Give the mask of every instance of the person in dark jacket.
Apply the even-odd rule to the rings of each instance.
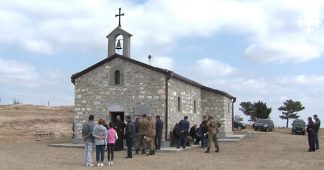
[[[179,123],[180,135],[180,139],[178,143],[177,147],[178,149],[181,145],[183,149],[185,149],[187,144],[187,138],[190,126],[188,119],[187,115],[186,117],[185,115],[184,119],[182,119]]]
[[[312,117],[308,117],[308,122],[306,130],[308,135],[308,138],[309,150],[307,151],[311,152],[315,152],[315,148],[314,135],[314,123],[312,119]]]
[[[207,118],[205,115],[203,118],[202,124],[201,122],[200,126],[202,134],[201,139],[201,144],[202,148],[203,148],[207,147],[208,137],[207,133],[208,133]]]
[[[319,132],[321,122],[317,115],[316,114],[313,116],[315,121],[314,124],[314,132],[313,130],[314,134],[314,139],[315,145],[315,149],[319,149],[319,145],[318,134],[318,130]]]
[[[125,123],[121,120],[120,115],[118,115],[116,116],[116,120],[117,121],[113,122],[115,126],[114,128],[116,131],[118,135],[118,138],[115,145],[115,151],[118,151],[123,150],[123,145],[124,133]]]
[[[157,116],[156,117],[155,128],[156,132],[155,137],[155,146],[156,150],[160,150],[161,146],[162,133],[163,129],[163,121],[161,120],[159,115]]]
[[[193,143],[194,141],[194,144],[199,144],[199,140],[201,139],[198,139],[197,131],[198,127],[197,129],[197,124],[195,124],[190,128],[189,135],[191,136],[192,140]]]
[[[135,135],[135,127],[134,123],[131,122],[131,118],[130,116],[126,116],[126,120],[127,124],[125,130],[125,135],[127,147],[127,156],[124,158],[132,158],[132,151],[133,143],[133,139]]]
[[[172,144],[170,145],[175,146],[173,145],[177,146],[178,144],[179,139],[180,141],[180,132],[179,123],[176,123],[172,131]]]
[[[95,166],[92,163],[92,156],[91,158],[93,148],[94,146],[94,139],[92,135],[92,132],[95,125],[94,122],[94,117],[93,115],[89,115],[88,122],[86,122],[83,124],[82,131],[82,136],[84,140],[85,147],[84,154],[84,166],[90,167]]]
[[[139,125],[139,118],[138,116],[135,120],[134,124],[135,128],[135,135],[133,139],[133,144],[136,150],[137,147],[138,148],[139,148],[140,140]]]

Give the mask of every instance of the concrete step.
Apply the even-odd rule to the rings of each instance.
[[[246,137],[246,135],[226,135],[224,139],[242,139]]]

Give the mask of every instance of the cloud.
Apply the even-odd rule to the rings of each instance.
[[[285,121],[280,119],[281,112],[276,109],[282,106],[285,100],[292,99],[301,102],[305,106],[305,110],[301,111],[300,114],[301,118],[306,118],[307,114],[318,113],[322,110],[323,102],[322,97],[324,94],[324,89],[322,88],[324,83],[324,75],[304,74],[306,75],[289,75],[278,77],[277,76],[264,78],[254,78],[240,75],[236,76],[219,77],[211,79],[207,79],[200,81],[202,84],[206,84],[210,87],[219,89],[223,90],[236,97],[237,101],[235,104],[235,114],[243,115],[243,113],[239,110],[240,106],[239,104],[244,101],[249,101],[253,102],[262,101],[267,103],[267,106],[272,108],[272,112],[270,116],[275,122],[276,126],[285,126]],[[246,117],[245,121],[249,119]]]
[[[284,85],[291,85],[293,84],[301,86],[306,86],[319,87],[323,87],[324,83],[324,75],[318,75],[310,74],[312,75],[307,75],[301,74],[303,75],[298,75],[291,77],[280,77],[278,81]]]
[[[162,57],[164,56],[160,57],[153,58],[152,63],[153,66],[156,66],[162,68],[171,70],[173,67],[173,63],[174,63],[172,58],[168,57]]]
[[[140,61],[147,64],[151,65],[155,67],[164,68],[162,69],[167,69],[171,70],[173,68],[174,62],[172,58],[165,56],[152,56],[151,54],[151,61],[148,61],[150,60],[146,57],[143,57],[139,58]]]
[[[234,73],[235,71],[235,69],[229,65],[226,64],[219,61],[208,58],[204,58],[202,59],[197,61],[195,70],[199,73],[202,73],[198,75],[200,75],[204,77],[211,78],[216,77],[220,77],[229,75]]]
[[[35,66],[21,61],[11,60],[0,58],[0,95],[2,104],[4,103],[11,104],[13,99],[17,99],[24,103],[47,104],[47,101],[51,101],[51,106],[52,104],[56,105],[71,104],[73,103],[73,86],[67,78],[71,75],[65,75],[59,70],[51,68],[42,71],[38,70]]]
[[[43,41],[32,40],[30,41],[25,41],[24,44],[25,49],[26,49],[32,52],[39,53],[48,54],[52,54],[53,52],[52,46],[49,44],[47,43],[49,42]]]
[[[133,40],[133,47],[141,49],[146,48],[165,49],[172,48],[178,39],[195,36],[208,37],[216,35],[219,31],[227,30],[244,35],[250,44],[246,49],[246,56],[250,59],[263,62],[303,62],[318,58],[323,54],[322,46],[324,42],[318,38],[324,36],[324,31],[315,28],[312,36],[302,31],[313,24],[309,19],[319,19],[324,17],[324,2],[318,1],[307,2],[303,0],[287,0],[283,2],[279,0],[249,1],[204,0],[199,2],[194,0],[169,0],[157,1],[151,0],[140,3],[134,3],[125,1],[117,2],[111,0],[75,1],[57,1],[51,0],[44,2],[33,0],[26,2],[4,0],[0,2],[0,22],[5,23],[0,29],[4,34],[0,35],[0,43],[11,44],[20,44],[22,48],[35,53],[51,54],[67,50],[89,51],[94,49],[104,51],[106,47],[105,35],[117,26],[117,19],[113,17],[121,5],[126,16],[122,17],[122,27],[132,33],[137,38]],[[306,18],[304,24],[300,24],[300,18]]]
[[[11,60],[0,58],[0,84],[17,87],[17,88],[26,87],[38,87],[38,88],[42,86],[65,86],[63,85],[65,84],[61,82],[67,81],[66,78],[67,77],[71,75],[65,75],[60,71],[56,69],[49,68],[45,70],[41,71],[36,69],[36,67],[32,65],[27,63],[14,60]]]
[[[35,82],[39,79],[40,75],[39,74],[34,67],[30,65],[25,63],[12,60],[8,60],[6,59],[0,58],[0,83],[3,84],[15,84],[36,85]]]
[[[303,42],[289,42],[277,41],[271,42],[267,41],[269,42],[255,44],[251,44],[245,51],[245,55],[248,57],[261,62],[281,62],[279,63],[293,62],[298,63],[307,61],[313,59],[319,58],[321,55],[321,50],[310,44]]]

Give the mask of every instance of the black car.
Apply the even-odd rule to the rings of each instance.
[[[256,130],[254,131],[261,130],[268,132],[269,131],[273,131],[274,128],[274,124],[272,120],[268,119],[259,119],[254,123],[253,128]]]
[[[292,127],[291,134],[300,134],[305,135],[305,127],[306,125],[304,120],[300,119],[295,119],[292,124]]]
[[[246,127],[247,126],[243,123],[238,121],[234,121],[233,124],[235,129],[236,128],[238,130],[245,129]]]

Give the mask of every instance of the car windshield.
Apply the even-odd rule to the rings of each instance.
[[[270,120],[261,119],[257,120],[256,124],[257,123],[268,123],[269,121]]]
[[[305,124],[305,122],[300,121],[297,121],[293,122],[293,125],[298,126],[304,126]]]

